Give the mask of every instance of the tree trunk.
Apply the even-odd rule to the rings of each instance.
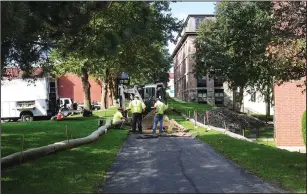
[[[109,71],[107,68],[106,70],[105,78],[104,91],[105,89],[104,94],[104,103],[106,110],[108,107],[108,90],[109,76]]]
[[[112,89],[113,95],[113,99],[115,106],[116,104],[116,90],[117,92],[116,88],[117,90],[116,85],[116,78],[114,78],[113,83],[113,91]]]
[[[59,142],[45,146],[31,149],[22,152],[18,152],[1,158],[1,167],[2,169],[10,166],[15,165],[22,163],[26,161],[54,153],[59,151],[63,151],[69,149],[86,144],[96,141],[100,138],[99,137],[107,132],[106,129],[108,129],[111,125],[111,120],[107,120],[105,125],[101,127],[100,127],[92,133],[86,137],[75,139],[67,140]]]
[[[114,106],[115,102],[114,101],[114,84],[115,86],[114,82],[114,78],[112,77],[110,80],[109,88],[110,94],[111,106]]]
[[[82,74],[81,78],[83,87],[84,97],[84,109],[87,110],[91,110],[91,104],[90,87],[91,87],[88,78],[89,80],[89,77],[88,72],[86,68],[82,68]]]
[[[266,124],[268,122],[270,115],[270,100],[268,99],[266,103]]]
[[[233,111],[237,110],[236,109],[236,92],[237,94],[236,89],[234,89],[233,92]]]
[[[237,104],[236,102],[237,106],[237,111],[241,112],[239,111],[241,111],[241,106],[242,108],[243,101],[244,87],[239,87],[239,91],[237,99]]]
[[[105,99],[105,81],[102,77],[100,80],[101,80],[101,107],[102,111],[104,109],[106,109],[105,102],[104,97]]]
[[[270,90],[268,86],[266,97],[266,123],[267,123],[270,116],[270,107],[271,103],[270,96]]]

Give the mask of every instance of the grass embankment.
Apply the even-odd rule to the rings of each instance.
[[[274,138],[274,127],[265,127],[260,129],[259,130],[259,138]],[[244,134],[245,137],[249,138],[251,136],[252,132],[250,129],[245,129]]]
[[[214,106],[206,104],[201,104],[190,102],[177,101],[171,98],[168,98],[167,102],[169,107],[172,107],[180,111],[185,114],[189,114],[188,113],[189,110],[192,118],[195,109],[198,112],[205,112],[206,110],[210,110],[214,108]]]
[[[276,147],[276,145],[275,141],[261,140],[256,140],[256,142],[260,144],[269,146]]]
[[[66,132],[66,125],[68,130],[69,138],[79,138],[84,137],[90,134],[98,128],[98,117],[109,117],[115,112],[116,108],[111,108],[106,111],[94,111],[94,116],[86,118],[79,115],[74,116],[65,118],[61,121],[55,121],[47,120],[43,121],[25,122],[10,122],[1,124],[1,156],[3,157],[13,153],[21,151],[22,140],[24,134],[24,150],[37,147],[43,146],[67,139]]]
[[[96,142],[40,158],[36,160],[30,161],[23,164],[2,170],[2,176],[1,185],[3,193],[89,193],[93,193],[96,187],[102,184],[104,180],[107,171],[113,162],[120,148],[128,135],[128,130],[109,130],[108,133]],[[31,146],[37,145],[42,146],[47,145],[47,141],[52,143],[66,139],[65,130],[65,124],[69,125],[73,130],[73,138],[80,136],[86,136],[98,128],[98,118],[70,118],[70,120],[58,122],[54,121],[45,121],[31,122],[38,126],[31,128],[29,125],[24,131],[28,137],[33,137],[31,141]],[[10,134],[9,129],[12,124],[18,126],[22,123],[7,123],[3,134]],[[15,150],[19,151],[21,141],[17,141],[19,145],[13,146]],[[107,112],[107,116],[111,116],[116,109],[112,109]],[[103,111],[97,111],[94,115],[104,116]],[[41,136],[32,133],[33,131],[38,133],[41,132]],[[40,141],[38,137],[44,138],[44,141]],[[51,132],[60,134],[53,136]],[[46,128],[49,132],[44,134]],[[27,122],[21,125],[27,126]],[[21,130],[20,127],[15,128]],[[5,146],[3,141],[2,146]],[[48,126],[52,124],[54,126]]]
[[[191,133],[197,136],[201,140],[209,145],[214,149],[222,154],[227,158],[231,160],[235,163],[241,166],[251,173],[269,182],[280,184],[285,189],[301,193],[306,193],[306,154],[291,152],[285,150],[281,150],[273,147],[245,141],[232,138],[224,134],[212,131],[206,132],[205,128],[194,128],[193,124],[185,120],[180,116],[174,112],[170,112],[169,117],[175,120],[186,128],[191,129]]]
[[[210,110],[216,108],[216,107],[211,105],[205,104],[201,104],[189,102],[179,101],[181,100],[175,100],[171,98],[168,98],[168,103],[169,107],[172,107],[180,111],[188,116],[190,111],[190,117],[192,118],[195,110],[199,113],[205,113],[205,111]],[[259,138],[273,138],[274,136],[274,129],[271,127],[266,127],[259,130]],[[247,137],[251,134],[251,130],[247,129],[245,131],[245,137]]]

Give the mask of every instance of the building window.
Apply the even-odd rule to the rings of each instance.
[[[197,30],[200,24],[204,19],[205,18],[195,18],[196,26],[196,30]]]
[[[198,102],[203,103],[207,103],[207,91],[205,90],[198,90],[197,92]]]
[[[197,87],[206,87],[207,83],[206,82],[207,78],[206,80],[206,76],[197,76]]]
[[[223,79],[221,78],[214,78],[214,87],[223,87]]]
[[[251,98],[250,101],[252,102],[256,102],[256,92],[254,90],[251,94]]]
[[[223,104],[224,102],[224,90],[222,89],[216,89],[215,92],[214,96],[215,94],[215,104]]]

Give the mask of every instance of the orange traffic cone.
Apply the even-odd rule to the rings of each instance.
[[[57,120],[62,120],[62,116],[61,113],[58,113],[57,118]]]

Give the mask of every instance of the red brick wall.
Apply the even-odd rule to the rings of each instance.
[[[73,74],[67,74],[63,76],[62,76],[57,79],[58,95],[60,97],[71,98],[75,101],[73,102],[83,103],[84,101],[84,96],[81,78],[80,78]],[[94,101],[101,101],[101,89],[100,85],[96,82],[90,79],[89,81],[91,86],[91,100]]]
[[[302,134],[302,117],[303,113],[306,109],[306,93],[302,93],[303,88],[297,87],[298,84],[302,83],[302,81],[296,81],[292,82],[288,82],[280,86],[276,85],[274,89],[275,95],[275,118],[276,138],[276,142],[277,146],[304,146]]]

